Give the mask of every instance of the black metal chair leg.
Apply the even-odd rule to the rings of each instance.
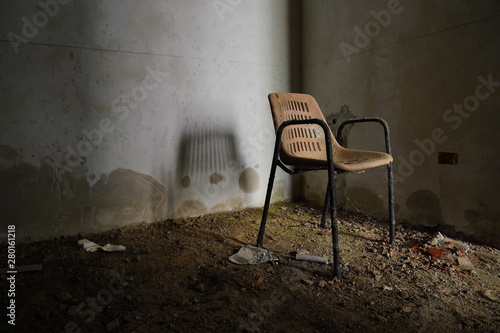
[[[329,207],[330,191],[330,184],[328,183],[326,190],[325,198],[324,202],[322,215],[320,227],[322,228],[326,228],[326,219],[328,212]]]
[[[388,190],[389,212],[389,221],[390,225],[389,227],[390,243],[391,245],[395,245],[395,228],[394,205],[394,191],[393,176],[393,172],[392,163],[391,163],[387,165],[388,175]]]
[[[329,194],[330,199],[329,202],[331,218],[332,241],[333,253],[333,271],[334,277],[342,278],[342,275],[340,267],[340,253],[339,246],[338,225],[336,216],[335,195],[335,170],[329,170],[329,180],[328,184],[330,195]]]
[[[270,173],[268,185],[263,213],[260,227],[257,239],[256,247],[262,247],[264,235],[269,208],[274,180],[277,166],[278,162],[279,148],[279,136],[276,141],[274,153]]]
[[[340,268],[340,255],[338,238],[338,227],[336,218],[335,199],[335,172],[333,158],[332,141],[328,125],[324,122],[318,119],[309,119],[305,120],[289,120],[282,123],[276,133],[276,139],[268,186],[266,196],[263,214],[258,236],[257,239],[257,246],[262,247],[266,224],[266,223],[275,175],[278,164],[283,167],[279,162],[279,154],[281,134],[286,126],[293,125],[298,125],[307,123],[316,124],[322,127],[325,137],[326,148],[328,167],[328,172],[329,204],[331,216],[333,257],[334,258],[333,267],[333,272],[334,276],[340,279],[342,276]]]
[[[322,124],[325,134],[325,140],[327,152],[328,172],[328,188],[327,192],[329,192],[329,206],[331,217],[332,240],[333,256],[333,274],[335,278],[342,279],[342,274],[340,266],[340,255],[339,244],[338,225],[336,217],[335,175],[335,170],[333,160],[333,153],[331,136],[329,134],[326,125]]]

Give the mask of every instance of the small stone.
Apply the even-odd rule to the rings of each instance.
[[[412,312],[412,310],[410,306],[403,306],[402,309],[403,312],[408,313]]]
[[[302,279],[302,280],[301,282],[305,284],[310,286],[314,285],[314,281],[306,279]]]
[[[486,290],[484,291],[483,292],[483,296],[487,299],[494,302],[500,302],[499,298],[495,296],[491,290]]]
[[[114,319],[114,320],[107,323],[106,326],[106,330],[109,332],[114,330],[118,328],[119,326],[119,321],[118,319]]]
[[[468,257],[463,256],[459,256],[458,258],[457,256],[458,265],[465,268],[474,268],[474,266]]]
[[[321,288],[324,288],[327,284],[327,282],[323,280],[322,280],[318,282],[318,286]]]
[[[385,317],[381,316],[377,314],[374,314],[374,318],[380,322],[383,323],[387,323],[388,321],[389,320]]]

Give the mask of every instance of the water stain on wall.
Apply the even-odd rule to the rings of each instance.
[[[9,146],[5,145],[0,145],[0,168],[1,170],[11,168],[15,166],[19,161],[20,163],[20,158],[17,153],[16,150]]]
[[[81,232],[96,231],[143,221],[151,222],[167,218],[167,194],[163,186],[151,177],[131,170],[117,169],[107,175],[103,175],[94,187],[90,186],[84,174],[78,175],[75,169],[73,173],[63,172],[54,166],[49,157],[42,158],[40,168],[23,162],[15,149],[3,145],[0,149],[0,214],[2,222],[16,224],[20,239],[35,238],[45,238],[61,235],[69,235]]]
[[[427,225],[434,226],[443,223],[443,216],[442,209],[439,197],[433,192],[429,190],[420,190],[412,193],[406,200],[406,205],[410,213],[409,222],[416,225]]]
[[[224,180],[225,179],[224,176],[219,173],[215,172],[210,175],[210,183],[212,184],[216,184]]]
[[[333,114],[331,123],[330,124],[333,133],[336,135],[336,133],[340,124],[347,120],[355,119],[357,117],[350,111],[349,106],[345,105],[343,105],[337,113]],[[347,143],[347,138],[350,131],[353,125],[351,124],[346,126],[343,130],[341,140],[344,144],[344,147]]]
[[[191,180],[189,176],[184,176],[183,178],[182,176],[181,182],[181,186],[185,188],[189,187],[191,183]]]
[[[259,189],[259,185],[260,177],[258,172],[253,168],[245,168],[239,177],[239,186],[242,191],[246,193],[254,193]]]
[[[8,149],[4,146],[2,150],[0,160],[11,162],[7,163],[2,163],[0,171],[0,215],[3,222],[15,224],[21,239],[31,237],[40,238],[54,236],[60,234],[67,234],[69,229],[80,230],[82,223],[82,207],[89,204],[89,186],[83,177],[71,177],[58,173],[53,167],[43,161],[39,168],[22,162],[20,157],[13,148]],[[74,194],[81,193],[80,197]]]
[[[91,202],[91,215],[90,220],[99,225],[116,226],[120,226],[126,223],[141,221],[155,221],[167,217],[167,194],[163,186],[150,176],[133,171],[119,168],[115,170],[105,177],[101,178],[92,189]]]
[[[197,200],[187,200],[178,206],[174,216],[176,218],[183,217],[198,216],[206,214],[208,210],[206,206],[201,202]]]

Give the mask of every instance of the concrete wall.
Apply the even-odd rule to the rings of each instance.
[[[19,238],[37,238],[110,228],[143,221],[149,222],[170,218],[259,205],[263,204],[274,137],[266,95],[272,91],[290,90],[293,54],[289,51],[290,1],[243,1],[239,0],[179,1],[152,0],[144,2],[128,0],[59,0],[23,1],[5,0],[0,5],[0,212],[2,225],[16,224]],[[277,178],[274,201],[291,197],[290,179],[281,174]]]
[[[303,60],[304,90],[317,98],[328,119],[340,121],[350,117],[380,116],[387,120],[391,128],[396,181],[396,208],[398,220],[427,225],[447,224],[462,232],[485,236],[492,240],[500,236],[500,210],[497,203],[500,198],[498,143],[500,119],[500,63],[498,59],[500,48],[500,2],[490,0],[471,1],[467,0],[443,1],[377,0],[329,1],[305,0],[304,5],[304,49]],[[344,203],[347,208],[382,217],[386,214],[386,186],[383,168],[362,173],[338,177],[344,188]],[[358,125],[350,130],[348,146],[369,149],[383,149],[383,140],[375,126]],[[325,175],[317,173],[306,177],[306,197],[311,200],[322,201]]]

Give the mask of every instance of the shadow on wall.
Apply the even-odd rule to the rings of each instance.
[[[447,223],[444,220],[440,199],[436,194],[429,190],[421,190],[413,193],[407,198],[406,205],[410,212],[409,223],[416,225],[421,225],[435,227],[440,231],[451,237],[461,237],[465,236],[473,241],[495,247],[500,249],[500,244],[498,236],[500,233],[500,226],[498,222],[500,219],[500,214],[489,210],[487,206],[481,203],[478,208],[463,210],[464,218]]]
[[[181,136],[177,169],[177,175],[174,186],[178,189],[172,200],[176,207],[174,217],[197,216],[210,212],[227,211],[245,207],[245,194],[257,192],[259,184],[259,175],[254,168],[244,168],[237,148],[233,127],[222,125],[215,120],[198,121],[192,126],[187,128]]]
[[[488,236],[486,240],[488,243],[490,245],[500,249],[500,237],[498,237],[500,234],[500,213],[493,212],[489,210],[483,203],[478,209],[469,209],[465,210],[464,215],[465,219],[470,223],[476,233],[481,236],[486,235]],[[486,241],[481,237],[480,241]],[[489,240],[491,237],[491,241]]]
[[[94,223],[96,227],[103,226],[114,227],[132,223],[143,222],[152,222],[163,219],[167,216],[168,210],[167,193],[163,186],[152,177],[148,175],[143,174],[130,170],[119,168],[106,175],[102,176],[98,182],[93,186],[90,201],[88,213],[88,219]]]
[[[119,168],[102,177],[92,188],[84,175],[78,176],[71,173],[59,173],[52,165],[50,158],[43,159],[39,168],[23,162],[20,156],[12,147],[0,145],[0,214],[3,224],[15,224],[20,240],[47,238],[56,236],[103,230],[144,221],[152,222],[165,217],[168,209],[167,194],[162,185],[149,176],[129,170]]]

